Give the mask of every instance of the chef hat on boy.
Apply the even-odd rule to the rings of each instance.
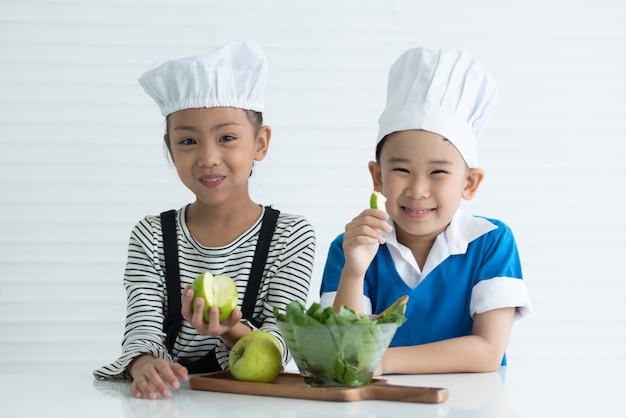
[[[264,110],[264,90],[268,67],[263,51],[258,44],[248,41],[236,41],[199,56],[178,59],[156,63],[139,78],[140,85],[157,103],[165,117],[174,112],[185,109],[193,108],[232,107],[261,112]]]
[[[478,164],[476,141],[487,123],[495,113],[499,100],[496,82],[489,70],[480,62],[469,54],[459,50],[439,50],[423,48],[413,48],[403,53],[390,68],[388,83],[386,107],[379,119],[378,143],[388,134],[398,131],[421,129],[441,135],[454,144],[470,168],[476,168]]]

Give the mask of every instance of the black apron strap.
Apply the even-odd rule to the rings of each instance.
[[[180,291],[179,268],[176,228],[176,210],[170,210],[160,214],[161,219],[164,250],[166,283],[167,287],[167,313],[165,317],[164,328],[166,335],[166,346],[169,352],[172,352],[175,340],[180,330],[182,323],[182,308]]]
[[[174,344],[182,325],[182,307],[180,289],[180,279],[176,227],[176,210],[170,210],[160,214],[164,244],[165,271],[167,291],[168,307],[164,323],[164,331],[166,335],[166,346],[169,352],[173,351]],[[242,316],[259,328],[260,323],[253,319],[254,309],[271,241],[275,228],[278,216],[280,212],[268,206],[265,210],[260,233],[247,286],[242,305]],[[189,373],[220,371],[221,367],[216,359],[215,350],[211,350],[208,354],[198,360],[192,361],[185,359],[179,359],[180,364],[186,367]]]
[[[258,241],[256,247],[250,274],[242,306],[242,312],[243,318],[248,320],[258,328],[261,324],[257,321],[253,319],[255,305],[258,297],[258,293],[268,255],[269,249],[274,232],[278,217],[279,211],[268,206],[265,209]]]

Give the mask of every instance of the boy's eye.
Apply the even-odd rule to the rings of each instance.
[[[404,173],[408,173],[409,171],[408,169],[399,167],[395,167],[397,168],[393,168],[392,171],[395,171]]]
[[[434,170],[430,173],[434,175],[439,174],[443,174],[448,173],[444,170],[438,169],[440,170]]]

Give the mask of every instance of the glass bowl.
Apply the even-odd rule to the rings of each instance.
[[[370,383],[376,370],[398,327],[396,323],[342,324],[323,324],[311,326],[300,326],[278,320],[277,324],[300,372],[306,384],[313,386],[342,387],[353,387],[362,386]]]

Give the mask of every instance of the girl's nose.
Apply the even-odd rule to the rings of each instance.
[[[220,158],[219,150],[214,146],[208,145],[204,145],[199,147],[199,151],[197,161],[197,165],[201,168],[206,168],[215,166],[220,164]]]

